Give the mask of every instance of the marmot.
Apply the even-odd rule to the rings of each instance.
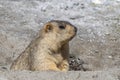
[[[47,22],[39,32],[39,36],[34,39],[25,50],[25,51],[21,53],[19,57],[14,61],[10,68],[10,69],[15,70],[27,70],[36,71],[45,70],[62,71],[68,71],[69,69],[69,65],[68,61],[69,55],[69,42],[76,34],[77,30],[75,26],[74,26],[70,23],[66,21],[54,20],[50,20],[52,21]]]

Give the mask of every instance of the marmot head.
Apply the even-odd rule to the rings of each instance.
[[[50,36],[51,40],[53,39],[55,42],[59,42],[64,43],[69,41],[76,35],[77,29],[77,28],[70,23],[66,21],[54,20],[52,20],[48,22],[44,25],[44,30],[43,28],[44,32],[44,35],[48,37],[49,38]]]

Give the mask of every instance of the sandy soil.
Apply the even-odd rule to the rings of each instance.
[[[0,71],[0,80],[120,80],[120,68],[119,70],[115,69],[114,70],[102,71],[89,71],[85,72],[79,71],[74,72],[76,71],[63,72],[65,73],[61,72],[48,72],[50,71],[44,72],[37,72],[23,71],[19,71],[13,72],[9,71],[3,72],[1,73]]]

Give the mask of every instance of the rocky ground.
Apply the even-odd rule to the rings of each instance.
[[[120,75],[119,71],[120,65],[120,1],[118,0],[101,0],[101,2],[95,2],[95,0],[41,0],[1,0],[0,3],[0,80],[23,80],[28,79],[30,80],[35,79],[48,80],[47,78],[51,80],[55,79],[60,80],[75,80],[79,79],[86,80],[120,80]],[[27,46],[35,36],[44,23],[52,19],[65,20],[69,21],[70,22],[78,28],[77,36],[70,42],[70,52],[72,57],[71,57],[70,61],[72,61],[73,66],[71,66],[71,70],[80,70],[78,71],[71,71],[66,73],[52,72],[39,72],[19,71],[17,72],[9,71],[9,67],[13,61]],[[44,77],[44,75],[47,75],[48,77]],[[62,75],[63,79],[60,79]],[[49,73],[53,73],[49,75],[48,76]],[[57,75],[58,77],[55,76]]]
[[[89,71],[85,72],[79,71],[75,71],[63,72],[65,73],[61,72],[48,72],[50,71],[44,72],[32,72],[24,71],[10,72],[12,71],[3,72],[1,73],[0,71],[0,80],[120,80],[120,70],[114,69],[115,70],[103,71]]]

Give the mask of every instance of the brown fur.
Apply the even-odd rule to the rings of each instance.
[[[40,29],[39,36],[36,38],[35,38],[25,50],[13,63],[11,66],[11,69],[16,70],[30,70],[34,71],[45,70],[64,71],[68,71],[69,69],[68,59],[69,53],[69,41],[74,37],[76,33],[76,29],[73,25],[66,21],[53,20],[48,22],[47,22],[41,30]]]

